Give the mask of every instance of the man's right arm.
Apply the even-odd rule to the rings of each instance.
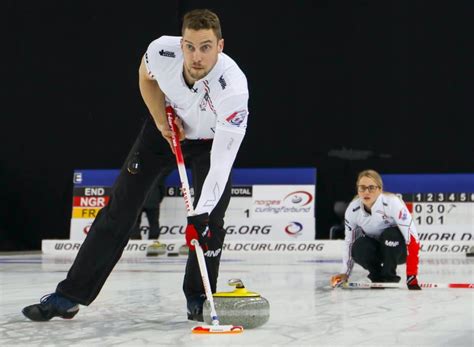
[[[172,132],[168,125],[165,107],[165,96],[158,83],[158,82],[149,75],[148,70],[145,64],[145,57],[143,57],[139,70],[139,86],[142,97],[148,109],[154,120],[155,124],[162,135],[168,142],[174,154],[174,149],[172,145]],[[175,123],[178,127],[180,141],[184,139],[184,131],[181,123],[176,117]]]
[[[159,86],[158,82],[150,76],[145,65],[144,57],[143,57],[140,65],[139,72],[139,86],[142,97],[148,109],[154,120],[157,127],[161,131],[169,129],[166,116],[165,109],[165,96]]]

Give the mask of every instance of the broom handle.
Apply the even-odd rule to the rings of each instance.
[[[182,192],[189,217],[195,214],[191,198],[188,179],[183,156],[178,136],[178,132],[176,124],[174,123],[175,117],[174,111],[171,107],[167,107],[166,110],[168,123],[172,131],[172,143],[175,153],[182,188]],[[210,310],[211,320],[213,325],[220,325],[216,311],[207,270],[203,251],[197,239],[193,239],[191,242],[194,247],[195,245],[196,254],[206,296],[210,304]]]
[[[210,311],[211,321],[213,325],[219,325],[219,322],[215,307],[209,279],[208,276],[205,260],[202,248],[201,247],[196,239],[194,239],[190,242],[195,246],[196,254],[198,262],[205,291],[206,296],[209,301],[210,305]]]
[[[358,288],[362,289],[379,288],[406,288],[406,284],[402,283],[378,283],[356,282],[344,282],[342,285],[343,288]],[[420,288],[455,288],[474,289],[474,283],[419,283]]]
[[[188,216],[194,215],[195,213],[191,199],[190,188],[183,156],[178,135],[178,130],[176,125],[174,122],[175,118],[175,114],[173,109],[169,105],[166,109],[167,118],[169,126],[172,131],[172,144],[174,149],[179,175],[181,182],[182,193],[184,198]]]

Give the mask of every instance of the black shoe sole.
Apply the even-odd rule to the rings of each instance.
[[[72,319],[79,311],[79,309],[75,311],[71,312],[66,312],[62,314],[57,313],[53,314],[47,314],[45,315],[40,309],[36,308],[27,309],[30,307],[26,307],[22,310],[22,314],[27,318],[33,321],[48,321],[55,317],[59,317],[65,319]]]

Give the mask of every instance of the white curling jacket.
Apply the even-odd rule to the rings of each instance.
[[[367,212],[364,207],[362,200],[359,198],[354,199],[347,208],[345,214],[345,240],[343,248],[343,263],[341,272],[350,276],[354,263],[352,256],[352,245],[362,232],[366,236],[378,239],[384,230],[391,227],[398,227],[404,238],[407,246],[407,250],[406,271],[407,275],[417,275],[418,265],[419,239],[413,219],[404,202],[395,194],[382,192],[377,199],[371,209],[371,213]]]
[[[219,53],[218,59],[215,65],[205,77],[197,81],[190,89],[183,78],[183,67],[184,61],[180,43],[182,37],[163,36],[151,42],[145,54],[145,64],[149,75],[157,81],[166,98],[166,103],[171,106],[182,121],[186,138],[191,140],[200,139],[213,139],[210,169],[203,186],[201,195],[196,208],[196,214],[207,212],[210,213],[217,204],[222,194],[240,146],[246,132],[248,112],[248,100],[249,96],[246,77],[235,62],[230,57],[223,53]]]

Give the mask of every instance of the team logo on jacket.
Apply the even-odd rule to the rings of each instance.
[[[388,220],[389,218],[385,213],[385,212],[381,210],[378,210],[375,212],[382,215],[382,220],[383,220],[385,224],[389,224],[391,222]]]
[[[160,56],[168,57],[173,58],[175,58],[175,53],[171,51],[166,51],[163,49],[159,51]]]
[[[227,84],[222,74],[219,79],[218,80],[218,81],[220,84],[223,90],[226,88]]]
[[[399,219],[404,221],[405,220],[408,218],[408,213],[406,209],[404,208],[400,210],[398,218]]]
[[[233,125],[238,126],[240,126],[245,119],[247,114],[248,113],[244,110],[240,111],[236,111],[226,118],[226,121]]]

